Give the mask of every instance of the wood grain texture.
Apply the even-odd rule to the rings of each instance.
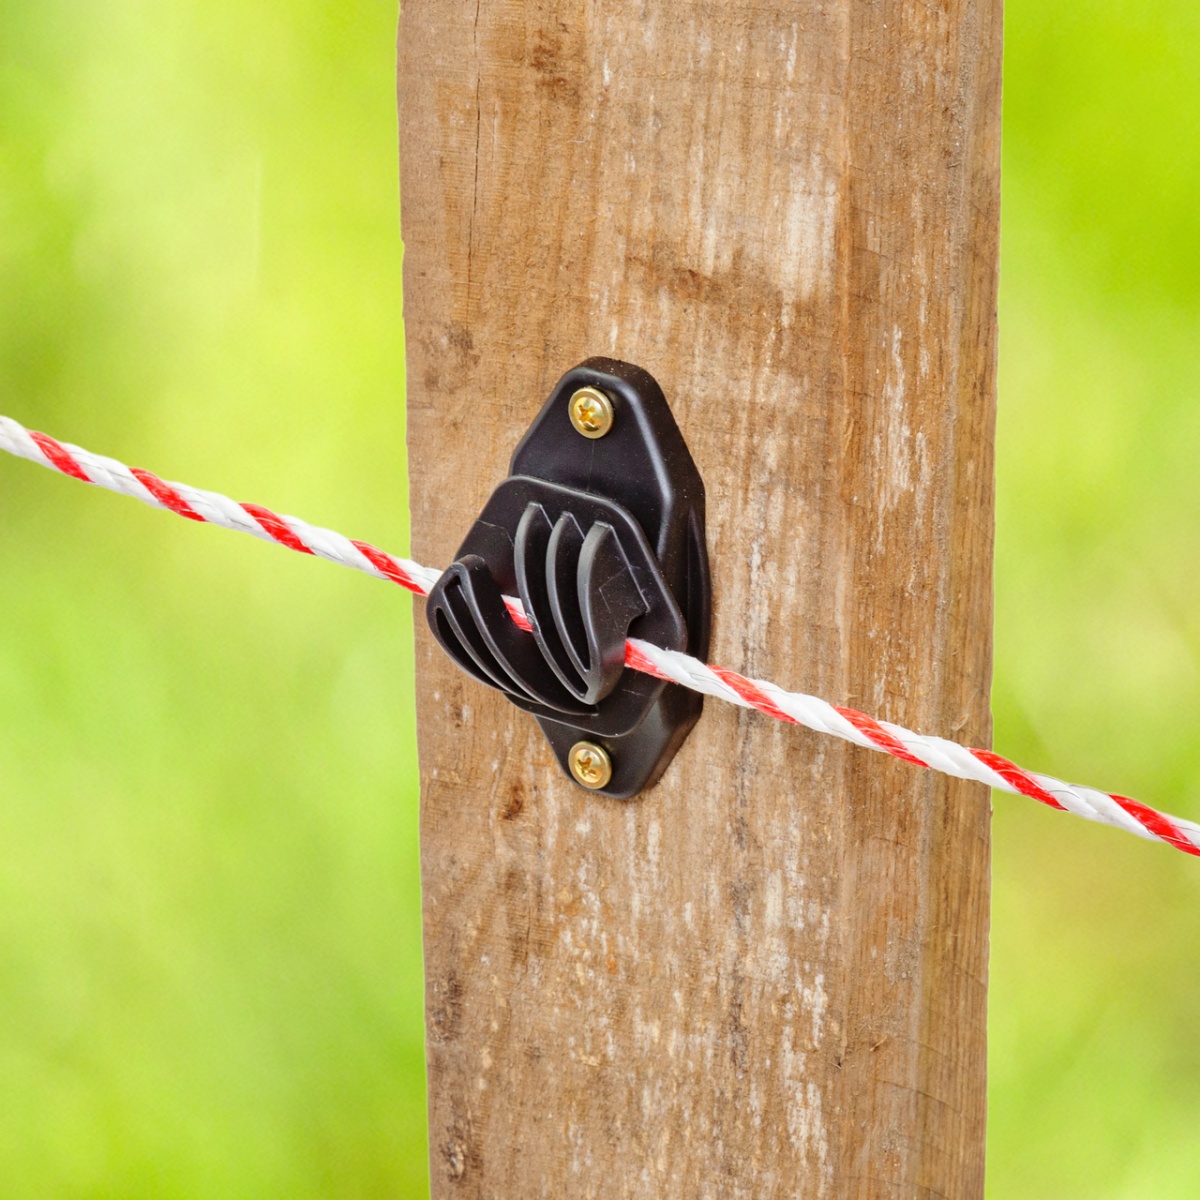
[[[444,564],[504,471],[512,448],[561,372],[594,354],[637,362],[661,382],[706,481],[715,595],[713,660],[924,730],[989,745],[1001,0],[798,0],[792,3],[558,0],[404,0],[399,43],[402,191],[414,554]],[[658,788],[624,805],[588,796],[561,779],[532,719],[456,671],[421,628],[417,651],[433,1189],[436,1197],[529,1198],[981,1197],[983,1184],[989,808],[987,792],[714,702]]]

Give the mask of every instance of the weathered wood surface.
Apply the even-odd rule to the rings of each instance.
[[[404,0],[400,34],[401,162],[414,553],[422,562],[445,563],[505,468],[512,446],[562,371],[595,353],[640,363],[660,380],[705,478],[716,598],[713,659],[921,729],[988,744],[1001,0],[809,0],[795,3]],[[714,702],[660,786],[632,804],[600,801],[562,780],[532,720],[456,671],[421,628],[417,650],[433,1188],[436,1197],[707,1198],[981,1196],[983,1169],[989,810],[987,792]]]

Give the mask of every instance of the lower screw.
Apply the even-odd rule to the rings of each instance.
[[[602,789],[610,782],[613,772],[612,761],[607,751],[600,745],[587,741],[580,741],[571,748],[568,758],[568,764],[572,777],[582,786],[590,790]]]

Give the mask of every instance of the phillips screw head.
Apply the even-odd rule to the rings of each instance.
[[[610,782],[613,773],[612,762],[608,753],[601,745],[588,741],[580,741],[571,748],[568,759],[572,776],[580,785],[590,790],[598,790],[603,788]]]
[[[614,419],[613,405],[609,397],[597,388],[586,386],[575,391],[568,400],[568,409],[571,422],[576,431],[586,438],[595,439],[603,437],[611,430]]]

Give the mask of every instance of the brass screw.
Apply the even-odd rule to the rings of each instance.
[[[605,749],[599,745],[588,741],[580,741],[571,748],[568,759],[571,774],[578,783],[589,790],[603,789],[611,780],[613,771],[611,758]]]
[[[613,405],[608,396],[594,387],[586,386],[575,391],[570,398],[568,407],[571,422],[577,432],[590,439],[597,439],[606,435],[612,428],[614,417]]]

